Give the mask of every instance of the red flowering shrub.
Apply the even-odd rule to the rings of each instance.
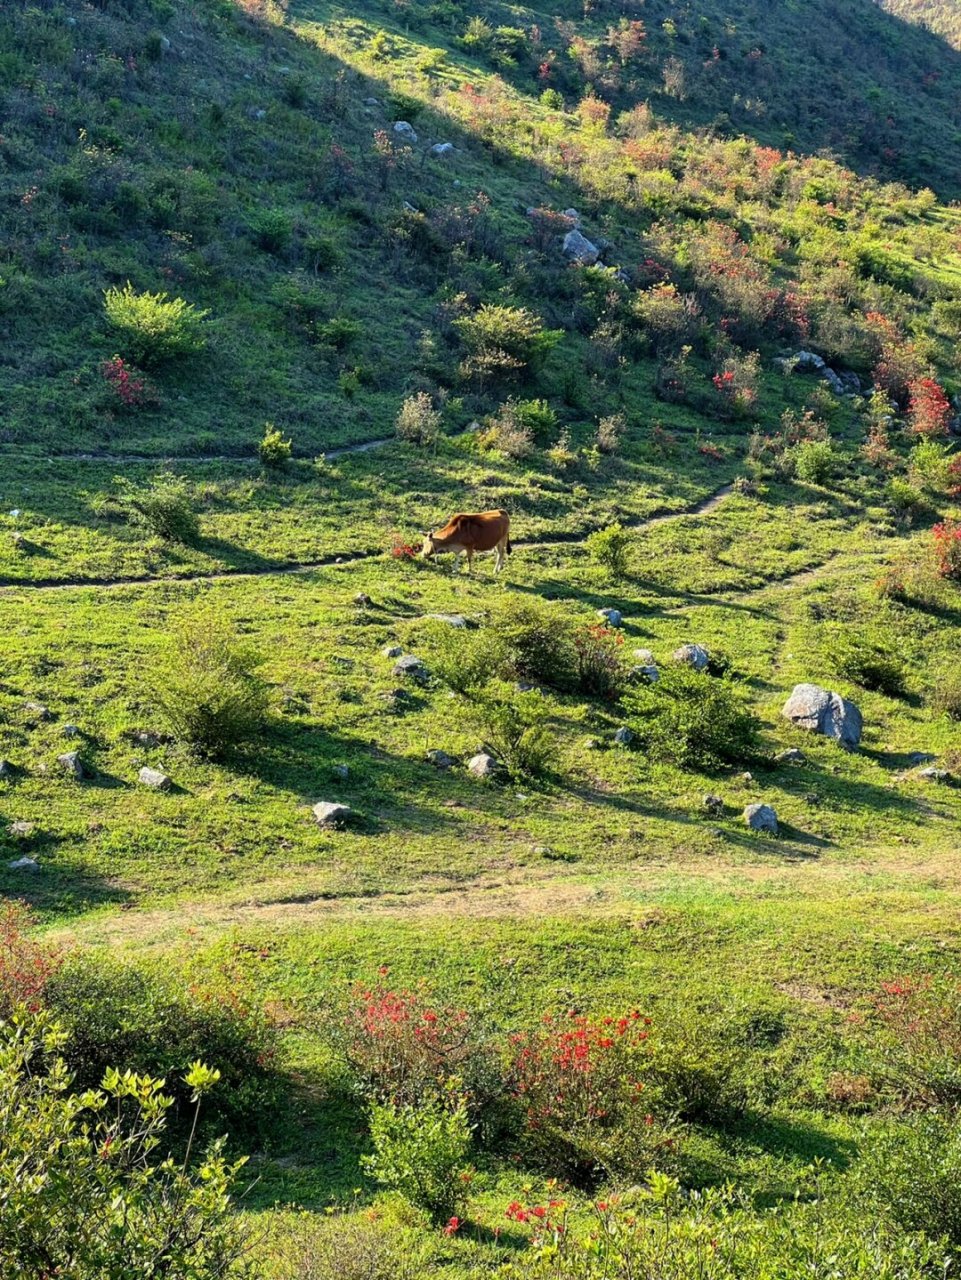
[[[0,906],[0,1017],[8,1017],[18,1006],[23,1005],[35,1010],[41,1005],[50,979],[60,965],[61,957],[58,951],[29,937],[27,932],[35,922],[28,908],[20,901],[9,901]]]
[[[746,356],[734,355],[727,358],[712,380],[719,399],[721,410],[724,415],[738,418],[748,416],[757,405],[760,362],[757,352]]]
[[[415,545],[406,542],[402,534],[396,532],[391,535],[389,547],[390,554],[393,559],[403,561],[410,561],[415,560],[419,552],[419,548]]]
[[[703,456],[713,461],[719,462],[725,460],[725,455],[722,449],[717,445],[711,442],[706,442],[698,445],[698,452]]]
[[[935,525],[932,531],[937,569],[940,576],[961,583],[961,520],[945,520]]]
[[[103,361],[100,367],[101,376],[122,408],[135,409],[155,402],[157,398],[155,389],[143,374],[117,354],[108,360]]]
[[[583,1180],[592,1178],[601,1172],[609,1176],[635,1176],[652,1166],[671,1161],[675,1146],[674,1125],[644,1080],[652,1056],[649,1040],[651,1020],[635,1010],[625,1016],[594,1019],[579,1014],[560,1019],[546,1014],[537,1030],[512,1035],[510,1080],[513,1094],[523,1108],[528,1151],[555,1172]]]
[[[957,1105],[961,1098],[961,983],[952,978],[938,980],[925,974],[920,977],[902,977],[883,983],[875,1008],[887,1033],[882,1050],[894,1088],[906,1102],[925,1105],[938,1104]]]
[[[908,414],[910,432],[916,435],[930,437],[947,435],[951,413],[951,406],[945,391],[935,379],[928,377],[913,379],[908,386],[909,399]]]
[[[573,630],[572,639],[575,658],[577,684],[580,691],[591,696],[612,700],[619,696],[626,678],[626,667],[623,655],[624,638],[623,634],[599,622]]]
[[[344,1020],[343,1039],[344,1054],[362,1090],[376,1100],[398,1106],[417,1105],[455,1080],[459,1091],[476,1108],[491,1097],[491,1054],[481,1041],[466,1010],[434,1003],[425,988],[395,990],[381,983],[370,987],[356,986]]]
[[[894,322],[880,313],[870,312],[866,317],[868,331],[875,354],[873,377],[874,383],[896,404],[902,407],[907,404],[912,383],[924,377],[924,364],[915,345],[904,339]]]

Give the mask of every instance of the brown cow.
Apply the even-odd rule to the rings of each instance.
[[[513,549],[509,538],[510,518],[504,509],[478,513],[462,513],[454,515],[443,528],[435,532],[425,533],[421,554],[423,558],[429,559],[439,552],[450,551],[455,554],[454,571],[458,568],[460,556],[466,555],[469,573],[471,569],[474,553],[494,550],[496,555],[494,573],[500,571],[506,562],[506,556]]]

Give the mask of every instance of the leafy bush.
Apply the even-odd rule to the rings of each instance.
[[[950,476],[951,454],[949,448],[939,440],[924,436],[913,446],[909,459],[909,475],[911,483],[923,490],[936,494],[944,492],[948,487]]]
[[[626,693],[623,700],[632,726],[643,744],[657,758],[671,760],[683,768],[711,770],[728,763],[741,763],[755,758],[760,750],[759,721],[746,707],[742,697],[727,679],[716,679],[680,663],[663,668],[657,684],[640,686]]]
[[[543,698],[538,690],[519,695],[508,686],[491,684],[473,693],[467,714],[483,735],[485,748],[500,761],[512,776],[537,776],[545,771],[554,748],[546,728],[547,712]]]
[[[905,690],[906,664],[898,641],[893,634],[839,625],[827,631],[825,647],[828,659],[837,675],[860,685],[864,688],[897,697]]]
[[[231,1203],[230,1188],[243,1161],[228,1166],[217,1143],[194,1169],[190,1164],[190,1148],[184,1161],[157,1158],[156,1146],[164,1140],[168,1106],[164,1081],[128,1071],[107,1070],[101,1088],[80,1094],[73,1090],[69,1069],[62,1055],[64,1035],[45,1015],[26,1015],[0,1027],[0,1274],[34,1280],[56,1275],[83,1280],[111,1276],[163,1276],[167,1280],[196,1280],[211,1276],[234,1280],[254,1274],[248,1260],[249,1244]],[[216,1082],[218,1074],[195,1062],[178,1083],[199,1108],[200,1099]]]
[[[961,520],[949,519],[938,523],[932,529],[933,547],[937,571],[942,578],[961,583]]]
[[[496,450],[508,457],[517,460],[527,457],[534,451],[534,434],[532,428],[524,419],[517,402],[509,400],[500,407],[496,414],[487,419],[483,430],[476,434],[476,442],[479,448]]]
[[[562,690],[576,688],[576,673],[570,635],[570,619],[564,610],[555,605],[538,600],[511,599],[491,607],[487,626],[504,649],[506,672],[515,678],[548,685]]]
[[[202,756],[219,759],[227,749],[253,738],[262,728],[267,716],[268,688],[256,673],[261,661],[249,646],[240,642],[225,617],[210,606],[184,616],[173,623],[169,639],[151,678],[153,698],[176,739],[186,744]]]
[[[325,1215],[302,1210],[292,1217],[280,1216],[281,1242],[270,1258],[276,1265],[276,1280],[420,1280],[427,1274],[425,1242],[409,1229],[399,1228],[396,1221],[387,1221],[372,1213],[354,1214],[328,1210]]]
[[[627,424],[625,415],[616,413],[599,419],[596,435],[596,447],[601,454],[612,455],[616,453],[627,430]]]
[[[438,438],[443,416],[434,408],[430,395],[426,392],[419,392],[404,399],[395,421],[396,432],[399,439],[424,446],[433,446]]]
[[[924,1234],[933,1239],[945,1236],[955,1248],[961,1244],[961,1129],[945,1117],[927,1114],[910,1123],[902,1123],[893,1131],[868,1144],[859,1163],[858,1176],[868,1195],[877,1202],[882,1211],[905,1230]]]
[[[104,307],[107,320],[120,335],[125,356],[137,364],[152,367],[177,357],[197,352],[206,345],[201,328],[208,313],[179,298],[171,299],[164,293],[136,293],[129,281],[124,287],[107,289],[104,294]]]
[[[951,978],[940,980],[924,975],[899,977],[884,983],[875,1005],[883,1034],[872,1036],[870,1048],[878,1057],[892,1089],[901,1100],[912,1105],[957,1107],[961,1099],[961,984]]]
[[[592,560],[604,568],[612,579],[620,579],[626,576],[628,569],[631,534],[618,522],[593,533],[586,540],[586,548]]]
[[[930,702],[936,711],[955,721],[961,721],[961,673],[951,666],[941,673]]]
[[[803,440],[793,447],[792,454],[794,469],[797,478],[805,483],[824,485],[831,479],[836,468],[838,459],[830,442],[825,440]]]
[[[925,506],[923,495],[918,489],[907,481],[899,477],[892,477],[885,488],[885,497],[896,518],[909,522],[922,513]]]
[[[443,622],[435,622],[426,630],[430,647],[430,670],[449,688],[462,695],[468,695],[484,686],[493,678],[509,675],[510,671],[507,646],[502,637],[489,627],[478,630],[454,628]]]
[[[293,221],[286,211],[278,209],[266,209],[257,212],[251,220],[250,227],[253,240],[262,250],[275,254],[283,253],[289,245],[293,234]]]
[[[261,463],[266,467],[272,469],[281,469],[289,462],[292,452],[292,440],[284,437],[283,433],[269,422],[265,424],[264,434],[258,444],[258,456]]]
[[[62,957],[57,950],[30,937],[28,932],[36,922],[23,902],[8,901],[0,905],[0,1019],[9,1019],[21,1005],[35,1011],[43,1003],[48,985],[59,966]]]
[[[557,415],[545,399],[530,399],[508,402],[512,407],[512,416],[520,430],[528,432],[536,443],[543,444],[551,439],[558,423]]]
[[[434,1098],[417,1105],[374,1104],[370,1109],[370,1130],[374,1153],[362,1158],[363,1168],[382,1185],[399,1193],[416,1206],[427,1211],[435,1222],[449,1220],[461,1206],[465,1193],[464,1175],[469,1174],[467,1162],[471,1146],[471,1129],[463,1099],[450,1101]]]
[[[624,635],[600,622],[574,628],[572,638],[576,667],[576,684],[579,692],[607,700],[613,700],[619,696],[627,679],[627,666],[623,655]]]
[[[185,480],[168,471],[155,476],[147,485],[137,485],[125,478],[117,478],[117,500],[122,511],[130,522],[141,526],[164,540],[188,545],[196,541],[200,532],[199,520],[194,510],[192,490]]]
[[[258,1131],[268,1122],[269,1111],[277,1096],[277,1077],[274,1071],[277,1043],[275,1031],[261,1010],[231,981],[220,985],[186,984],[161,968],[79,956],[69,957],[47,983],[47,1005],[70,1035],[62,1051],[79,1088],[97,1087],[109,1067],[118,1060],[134,1071],[165,1077],[179,1122],[190,1116],[190,1091],[179,1076],[198,1057],[213,1063],[221,1073],[220,1085],[211,1104],[210,1118],[235,1130]]]
[[[542,320],[528,309],[486,303],[471,315],[459,317],[454,323],[467,352],[463,373],[484,380],[491,377],[515,376],[526,370],[534,372],[540,367],[562,336],[561,331],[544,329]]]

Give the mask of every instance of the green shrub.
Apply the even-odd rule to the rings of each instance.
[[[485,303],[473,314],[458,318],[454,323],[468,352],[464,367],[466,375],[482,378],[516,375],[526,370],[536,372],[562,336],[562,331],[546,330],[541,319],[528,309]]]
[[[576,686],[579,692],[610,701],[616,699],[622,691],[628,676],[628,668],[623,655],[624,635],[602,623],[576,626],[570,635],[575,655],[576,677]]]
[[[508,675],[510,671],[506,644],[490,627],[474,630],[452,627],[444,622],[435,622],[426,630],[430,648],[429,667],[435,676],[456,693],[466,696],[482,688],[495,678]]]
[[[731,763],[743,763],[757,757],[760,748],[759,721],[746,707],[742,697],[728,679],[717,679],[681,664],[663,667],[657,684],[640,686],[626,693],[623,700],[632,727],[649,752],[658,759],[670,760],[684,768],[709,770]]]
[[[824,485],[832,478],[837,466],[838,458],[830,442],[825,440],[803,440],[791,449],[795,473],[798,479],[805,483]]]
[[[921,490],[940,495],[950,484],[950,467],[952,455],[948,446],[938,440],[930,438],[921,438],[912,448],[908,463],[910,483]]]
[[[290,439],[284,437],[282,432],[271,423],[267,422],[265,427],[263,436],[258,444],[258,456],[260,461],[265,467],[273,469],[280,469],[286,466],[292,455],[292,443]]]
[[[589,555],[593,561],[605,569],[609,576],[616,580],[624,578],[627,574],[629,566],[631,535],[617,522],[593,533],[587,539],[585,545]]]
[[[188,614],[174,622],[164,650],[151,676],[152,696],[174,737],[202,756],[218,759],[229,749],[255,737],[266,723],[269,689],[256,673],[261,661],[248,645],[241,643],[225,618],[211,606]]]
[[[571,635],[571,622],[567,613],[556,605],[535,599],[512,598],[492,606],[487,626],[503,648],[505,656],[505,673],[516,679],[532,681],[562,690],[576,688],[576,667]]]
[[[542,694],[536,690],[521,694],[503,684],[491,684],[470,694],[468,715],[483,735],[485,749],[498,759],[513,777],[534,777],[545,771],[553,751],[553,745],[546,727],[547,713]]]
[[[324,1215],[303,1209],[292,1215],[273,1210],[272,1215],[278,1229],[272,1236],[275,1243],[270,1255],[274,1268],[269,1271],[272,1280],[423,1280],[428,1274],[429,1243],[409,1225],[368,1212],[354,1213],[328,1208]]]
[[[117,480],[117,502],[128,520],[167,541],[190,545],[198,539],[200,530],[198,518],[193,508],[193,493],[186,481],[167,471],[156,476],[146,485],[139,486],[123,477]]]
[[[549,88],[542,91],[539,99],[541,104],[545,109],[555,111],[563,111],[565,103],[563,97],[557,90]]]
[[[536,443],[544,444],[552,438],[558,423],[557,415],[545,399],[530,399],[509,402],[512,406],[514,419],[521,430],[528,431]]]
[[[891,696],[901,695],[905,691],[906,665],[899,642],[893,634],[854,628],[842,624],[833,627],[826,633],[825,648],[828,660],[837,675],[870,690],[882,692]]]
[[[325,322],[316,324],[314,328],[314,333],[318,342],[339,351],[343,351],[353,345],[363,332],[363,325],[358,321],[346,316],[335,316]]]
[[[251,235],[256,245],[265,251],[274,254],[281,254],[289,247],[293,234],[293,221],[286,211],[278,209],[267,209],[256,212],[250,222]]]
[[[107,1070],[97,1091],[76,1093],[63,1054],[64,1034],[42,1013],[0,1025],[0,1274],[22,1280],[43,1280],[54,1275],[82,1280],[105,1280],[110,1276],[162,1276],[167,1280],[240,1280],[255,1274],[248,1258],[250,1245],[228,1194],[242,1162],[231,1166],[224,1161],[220,1144],[215,1144],[195,1167],[190,1164],[190,1146],[183,1161],[161,1157],[168,1107],[165,1081],[127,1071]],[[216,1084],[217,1074],[197,1062],[179,1083],[199,1107],[200,1099]]]
[[[370,1109],[370,1130],[374,1153],[361,1159],[365,1170],[382,1185],[399,1193],[416,1206],[427,1211],[435,1222],[444,1222],[457,1212],[463,1201],[465,1183],[461,1180],[471,1148],[471,1130],[464,1103],[460,1099],[450,1106],[444,1099],[433,1099],[418,1106],[408,1105],[375,1104]]]
[[[885,488],[885,494],[886,500],[896,518],[908,522],[916,518],[924,511],[925,503],[922,493],[914,486],[907,481],[899,477],[892,477],[888,482]]]
[[[190,1117],[190,1093],[180,1075],[199,1057],[215,1065],[221,1074],[220,1085],[208,1108],[209,1119],[234,1131],[258,1132],[269,1123],[269,1111],[277,1096],[277,1077],[273,1068],[277,1045],[276,1033],[260,1009],[232,982],[217,986],[180,982],[167,969],[79,955],[68,958],[48,981],[46,1003],[70,1035],[63,1051],[78,1088],[97,1087],[109,1066],[119,1061],[134,1071],[167,1078],[166,1090],[174,1100],[174,1115],[181,1124]]]
[[[950,666],[939,675],[931,700],[931,704],[936,712],[945,716],[954,721],[961,721],[961,673],[954,666]]]
[[[426,447],[434,446],[438,437],[443,417],[434,407],[430,395],[426,392],[420,392],[405,398],[395,421],[395,429],[399,439]]]
[[[124,287],[107,289],[104,294],[104,307],[107,320],[119,334],[123,354],[136,364],[148,367],[155,366],[177,357],[194,353],[203,349],[205,342],[202,332],[203,321],[209,313],[179,298],[171,299],[166,294],[136,293],[129,281]]]
[[[922,1233],[934,1239],[944,1236],[956,1247],[961,1245],[961,1130],[956,1123],[938,1115],[926,1115],[909,1123],[901,1122],[895,1130],[869,1143],[863,1153],[858,1175],[868,1194],[877,1200],[881,1209],[905,1230]]]

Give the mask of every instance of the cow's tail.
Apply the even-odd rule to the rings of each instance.
[[[513,550],[513,546],[509,538],[506,545],[506,553],[511,554]]]

